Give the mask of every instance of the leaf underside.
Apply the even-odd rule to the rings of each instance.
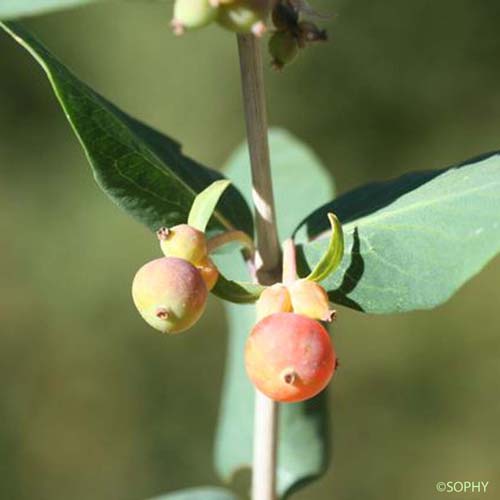
[[[228,490],[222,488],[212,487],[197,487],[173,492],[157,497],[153,498],[149,500],[237,500],[237,496]]]
[[[371,313],[392,313],[431,308],[443,303],[469,279],[481,270],[500,250],[500,153],[490,153],[447,169],[412,173],[387,182],[370,184],[348,193],[317,210],[300,225],[297,231],[316,239],[299,247],[299,266],[304,276],[316,263],[328,245],[327,213],[333,210],[343,224],[345,240],[345,254],[338,271],[322,282],[333,301],[355,309]]]
[[[36,15],[54,11],[87,5],[91,3],[101,2],[104,0],[1,0],[0,5],[0,19],[6,20],[20,17]]]
[[[169,227],[187,221],[190,208],[197,194],[215,181],[224,178],[221,174],[197,163],[183,154],[178,143],[124,113],[75,77],[42,46],[33,36],[17,23],[9,22],[0,25],[37,60],[47,74],[55,93],[87,156],[98,184],[118,206],[154,231],[163,226]],[[253,235],[252,215],[247,203],[234,187],[230,186],[223,195],[207,227],[212,232],[231,229],[238,229]]]

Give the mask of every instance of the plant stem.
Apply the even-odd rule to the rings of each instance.
[[[252,195],[254,204],[257,239],[257,250],[255,260],[258,281],[262,284],[271,284],[279,280],[281,253],[277,231],[268,142],[268,128],[261,49],[259,40],[252,35],[238,35],[238,43],[240,62],[243,98],[252,174]],[[274,500],[276,496],[277,417],[279,405],[256,390],[255,405],[252,495],[252,500]]]
[[[207,240],[207,244],[209,253],[213,252],[217,249],[228,244],[233,243],[238,243],[249,253],[252,258],[255,251],[253,241],[245,232],[237,230],[231,230],[217,235]]]
[[[238,39],[244,108],[251,165],[252,183],[252,196],[254,204],[257,239],[257,250],[256,261],[259,281],[263,284],[273,284],[279,277],[281,251],[277,233],[276,218],[270,164],[268,137],[268,126],[260,42],[254,35],[239,35]]]
[[[297,278],[296,252],[295,245],[292,239],[290,238],[283,243],[283,270],[282,281],[285,285],[289,285],[293,283]]]

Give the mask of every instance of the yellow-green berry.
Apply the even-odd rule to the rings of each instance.
[[[298,43],[295,37],[288,32],[282,31],[274,32],[269,41],[269,51],[272,57],[272,64],[275,69],[281,70],[285,65],[289,64],[294,60],[298,53]]]
[[[173,19],[171,24],[173,30],[176,35],[181,35],[187,30],[189,30],[203,27],[216,20],[218,8],[212,4],[211,0],[175,0]]]
[[[164,333],[172,334],[181,332],[193,326],[200,318],[205,308],[208,293],[207,288],[199,270],[185,260],[173,257],[167,258],[163,257],[145,264],[137,273],[133,281],[132,288],[133,301],[144,320],[152,327]]]
[[[224,27],[234,32],[245,34],[252,33],[256,36],[262,36],[266,30],[266,26],[265,22],[267,15],[266,3],[258,0],[236,0],[235,2],[227,4],[220,4],[219,11],[217,18],[217,22]]]
[[[207,257],[208,252],[205,234],[197,229],[185,224],[181,224],[170,228],[162,228],[157,231],[157,235],[160,242],[161,249],[166,257],[176,257],[184,259],[195,265]]]

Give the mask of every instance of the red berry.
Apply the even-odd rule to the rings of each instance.
[[[277,313],[263,319],[255,325],[247,341],[245,352],[245,362],[248,375],[255,386],[263,393],[274,400],[282,402],[298,402],[314,397],[326,387],[335,371],[336,355],[328,333],[320,323],[307,317],[293,313]]]

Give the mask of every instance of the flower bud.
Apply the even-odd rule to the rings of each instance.
[[[146,322],[154,328],[164,333],[178,333],[189,328],[199,320],[205,308],[208,292],[200,271],[187,261],[179,258],[171,257],[164,257],[147,263],[137,272],[132,285],[132,294],[134,302],[139,312]]]
[[[208,253],[206,238],[204,233],[186,224],[182,224],[169,228],[162,228],[156,232],[160,243],[161,249],[166,257],[176,257],[184,259],[195,265],[207,257]]]
[[[293,308],[293,312],[304,315],[310,318],[322,321],[332,321],[336,312],[331,309],[328,296],[323,287],[316,283],[305,279],[301,279],[296,281],[289,286],[289,290]]]
[[[304,316],[293,313],[278,313],[267,317],[256,324],[247,341],[245,351],[245,362],[247,374],[257,389],[275,401],[286,402],[297,402],[312,398],[324,389],[332,377],[336,367],[336,356],[327,331],[320,323]]]

